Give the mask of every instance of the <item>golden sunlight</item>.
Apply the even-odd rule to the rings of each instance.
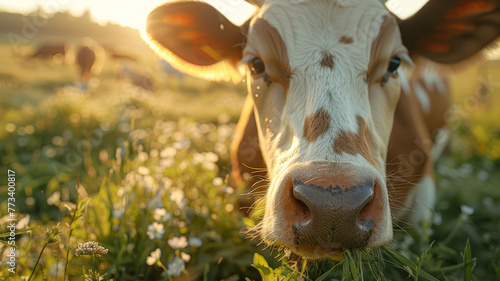
[[[0,10],[22,13],[29,13],[39,8],[49,14],[57,12],[69,11],[73,14],[78,15],[88,10],[90,11],[93,19],[100,24],[105,24],[109,22],[117,23],[121,25],[132,27],[140,30],[144,28],[146,18],[148,14],[154,7],[162,4],[165,0],[154,0],[138,1],[124,0],[126,1],[114,0],[103,1],[95,0],[81,1],[59,0],[53,0],[49,1],[43,0],[16,1],[4,0],[0,0]],[[242,0],[204,0],[211,4],[223,13],[227,15],[230,20],[237,24],[244,22],[255,10],[253,6]]]

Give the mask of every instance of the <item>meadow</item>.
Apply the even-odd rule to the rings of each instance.
[[[75,65],[14,55],[9,44],[0,46],[0,233],[2,264],[0,280],[474,280],[500,280],[500,79],[498,65],[473,69],[452,78],[456,105],[450,113],[451,143],[445,154],[436,165],[438,199],[433,221],[420,232],[397,227],[395,240],[387,246],[375,249],[346,251],[344,262],[316,261],[293,261],[275,249],[262,245],[258,239],[247,239],[246,231],[258,223],[261,208],[256,208],[247,215],[239,207],[240,201],[253,198],[243,186],[230,187],[229,144],[245,98],[245,85],[207,82],[188,77],[181,80],[160,71],[157,58],[150,52],[131,66],[152,76],[156,86],[154,91],[145,90],[117,77],[121,62],[107,59],[103,69],[84,92],[75,82],[77,71]],[[478,81],[487,81],[487,94],[477,90]],[[13,216],[18,220],[14,235],[8,227]],[[8,270],[11,256],[15,256],[15,274]],[[9,189],[8,183],[13,181],[16,189]],[[8,241],[16,241],[12,252]]]

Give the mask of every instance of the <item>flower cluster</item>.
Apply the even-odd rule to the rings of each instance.
[[[185,263],[183,259],[176,257],[175,257],[172,263],[171,262],[168,266],[167,274],[170,276],[179,276],[185,268]]]
[[[85,255],[89,255],[98,257],[102,257],[104,255],[108,253],[108,249],[105,248],[99,245],[97,242],[93,241],[89,241],[87,242],[78,244],[77,248],[75,251],[75,255],[78,256]]]
[[[161,253],[161,249],[157,248],[157,249],[151,252],[150,254],[151,255],[147,257],[146,263],[151,266],[159,261],[160,261]]]
[[[152,240],[157,239],[161,239],[163,236],[165,232],[164,225],[159,223],[155,221],[156,222],[154,222],[148,226],[147,230],[147,234],[150,239]]]
[[[48,244],[52,243],[56,243],[59,241],[59,237],[62,232],[60,228],[60,224],[56,224],[58,225],[52,227],[52,228],[46,230],[45,235],[46,233],[46,240]]]

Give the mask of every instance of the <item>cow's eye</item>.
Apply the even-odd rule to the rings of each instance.
[[[383,77],[381,82],[384,84],[388,82],[389,81],[391,77],[396,77],[397,73],[397,69],[398,69],[401,63],[401,59],[399,56],[395,56],[391,58],[388,65],[387,70]]]
[[[389,73],[394,74],[398,73],[397,72],[397,70],[401,63],[401,58],[399,56],[395,56],[391,58],[389,62],[388,69],[387,69]]]
[[[264,73],[265,71],[265,67],[264,63],[261,58],[255,57],[257,58],[254,58],[248,63],[250,71],[253,77],[258,76]]]

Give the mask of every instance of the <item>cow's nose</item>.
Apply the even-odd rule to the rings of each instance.
[[[375,221],[370,214],[374,208],[374,199],[375,195],[376,181],[345,188],[331,185],[326,187],[296,180],[293,180],[293,197],[304,207],[308,209],[309,215],[292,225],[294,232],[296,245],[301,246],[333,248],[356,248],[366,246],[375,226]]]

